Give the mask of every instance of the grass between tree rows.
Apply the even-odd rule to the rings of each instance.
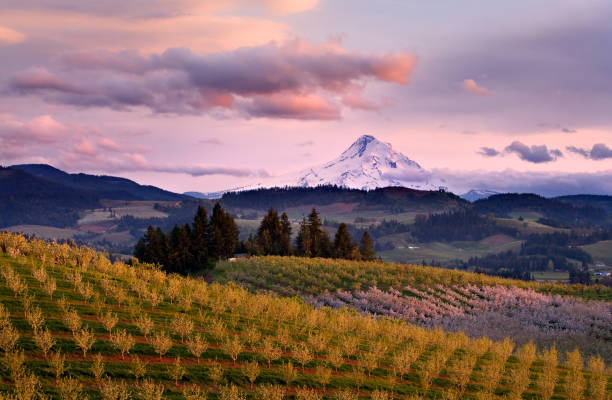
[[[123,399],[128,394],[142,399],[166,398],[274,399],[291,398],[305,399],[406,398],[490,399],[505,396],[528,399],[566,398],[572,400],[587,396],[603,400],[610,395],[608,375],[600,358],[590,359],[586,371],[579,351],[569,354],[565,363],[560,365],[555,349],[537,355],[533,344],[516,349],[510,341],[494,342],[485,338],[471,340],[462,334],[447,334],[440,330],[427,330],[392,319],[376,319],[345,310],[315,309],[298,299],[252,294],[232,283],[208,285],[200,280],[171,276],[145,265],[132,267],[121,263],[112,264],[102,255],[87,249],[26,240],[16,235],[0,235],[2,286],[0,290],[0,346],[3,358],[1,373],[3,388],[23,398],[82,398]]]

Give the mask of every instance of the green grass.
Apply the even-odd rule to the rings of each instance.
[[[215,275],[220,282],[238,282],[254,290],[267,290],[290,296],[299,295],[314,295],[341,290],[350,290],[375,286],[386,291],[389,287],[400,288],[405,286],[430,287],[437,284],[447,286],[472,284],[477,286],[488,285],[502,285],[534,290],[541,293],[565,295],[594,300],[612,301],[612,288],[595,285],[591,286],[547,283],[543,282],[530,282],[462,271],[433,267],[382,262],[363,262],[335,259],[268,256],[237,260],[233,262],[219,262],[215,269]]]
[[[569,232],[569,230],[567,229],[551,227],[551,226],[541,224],[533,220],[526,219],[523,221],[519,221],[518,219],[496,218],[496,222],[501,226],[505,226],[519,230],[522,234],[541,234],[557,232]]]
[[[33,330],[24,317],[24,310],[37,306],[42,310],[46,327],[57,340],[53,351],[61,351],[66,357],[66,375],[76,378],[92,400],[100,399],[99,387],[92,375],[92,354],[101,353],[105,364],[105,374],[113,381],[102,385],[115,385],[123,379],[137,393],[139,384],[133,373],[134,355],[140,357],[147,365],[145,377],[164,385],[164,399],[182,399],[181,390],[185,384],[195,384],[211,393],[209,399],[220,398],[218,389],[227,384],[237,385],[251,399],[260,399],[247,382],[244,370],[246,363],[256,360],[260,366],[260,373],[255,382],[255,387],[265,384],[287,384],[280,368],[289,361],[297,366],[296,378],[289,385],[288,399],[295,399],[295,389],[303,385],[311,387],[326,399],[334,399],[337,389],[357,390],[356,372],[363,381],[359,386],[360,398],[367,399],[376,388],[393,391],[396,399],[407,399],[414,394],[433,399],[441,397],[445,388],[453,388],[448,376],[458,359],[469,352],[477,353],[470,383],[462,398],[471,399],[482,391],[482,371],[486,368],[500,368],[501,376],[518,365],[515,356],[508,357],[507,344],[480,339],[476,341],[459,334],[447,334],[438,330],[427,330],[393,319],[375,319],[346,310],[316,309],[298,299],[251,293],[232,282],[208,285],[201,280],[167,275],[148,266],[130,266],[120,263],[111,264],[99,253],[88,267],[78,267],[90,250],[36,241],[30,244],[16,237],[0,233],[0,249],[18,249],[29,256],[11,257],[0,252],[0,262],[5,278],[0,277],[0,301],[10,314],[9,323],[19,331],[18,349],[23,350],[27,360],[24,368],[36,375],[43,391],[52,399],[60,399],[52,367],[35,344]],[[67,308],[76,310],[85,325],[96,334],[96,342],[84,358],[64,320],[59,298],[66,298]],[[113,330],[126,329],[136,342],[124,359],[109,341],[100,316],[109,311],[117,314],[120,323]],[[173,330],[179,325],[174,319],[180,316],[193,322],[193,332],[203,335],[209,346],[198,362]],[[160,358],[133,321],[143,314],[155,322],[154,332],[171,332],[172,348]],[[317,366],[332,370],[330,352],[355,339],[355,352],[344,354],[325,391],[314,373]],[[412,276],[429,283],[446,279],[465,279],[491,281],[490,277],[415,267]],[[360,267],[365,280],[401,272],[397,265],[373,263],[346,263],[346,267]],[[396,376],[392,373],[393,355],[409,346],[419,349],[405,373]],[[40,266],[58,283],[52,300],[32,274]],[[68,278],[76,272],[97,293],[98,299],[86,301]],[[28,296],[12,293],[8,270],[12,270],[27,287]],[[171,366],[179,355],[186,373],[176,386],[171,376]],[[15,384],[6,367],[0,367],[0,390],[12,390]],[[424,392],[421,383],[421,373],[430,364],[435,367],[431,388]],[[258,258],[267,264],[276,260],[287,267],[299,262],[317,263],[321,260],[300,260],[293,258]],[[265,340],[283,352],[268,365],[263,348]],[[227,343],[237,339],[243,346],[235,362],[231,359]],[[311,355],[302,369],[296,350],[304,345]],[[509,392],[508,381],[501,379],[494,387],[496,394],[503,395]],[[383,347],[375,365],[368,364],[378,342]],[[218,362],[223,373],[219,381],[214,381],[211,370]],[[150,303],[150,293],[163,293],[162,302],[156,306]],[[427,363],[436,353],[445,357],[442,365]],[[113,294],[125,290],[126,298],[120,305]],[[527,398],[538,397],[538,388],[527,389]],[[55,265],[41,264],[42,254],[45,260],[61,260]],[[342,263],[332,262],[329,266],[342,273]],[[529,374],[537,378],[540,373],[535,363]],[[498,361],[493,361],[492,354],[505,353]],[[221,324],[225,327],[221,331],[214,328]],[[343,278],[350,282],[351,275]],[[501,280],[509,284],[515,281]]]
[[[54,240],[65,240],[73,238],[73,237],[80,232],[76,229],[68,228],[60,228],[38,225],[17,225],[5,228],[1,228],[3,230],[16,233],[21,233],[26,235],[35,236],[43,239]]]
[[[566,271],[537,271],[532,273],[533,279],[539,281],[560,281],[567,282],[569,279],[569,273]]]
[[[412,244],[402,243],[403,248],[396,248],[392,250],[381,251],[377,253],[384,261],[405,263],[412,264],[421,264],[423,260],[429,261],[433,260],[441,262],[445,262],[458,259],[465,261],[472,257],[480,257],[487,254],[498,253],[510,250],[519,250],[522,242],[518,240],[508,240],[498,244],[490,243],[485,239],[477,242],[435,242],[423,244]]]
[[[595,262],[602,262],[608,266],[612,267],[612,240],[602,241],[593,244],[582,246],[583,251],[584,250],[592,256]]]

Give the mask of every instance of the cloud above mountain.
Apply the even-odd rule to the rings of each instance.
[[[497,150],[493,148],[489,147],[481,147],[479,151],[477,153],[482,155],[486,157],[494,157],[500,155],[500,152]]]
[[[462,193],[473,188],[483,188],[501,193],[535,193],[546,196],[553,196],[579,194],[596,194],[607,195],[612,193],[612,170],[604,171],[575,173],[559,172],[546,172],[520,171],[509,169],[501,171],[455,171],[447,169],[434,169],[431,174],[444,180],[453,192]]]
[[[116,110],[130,110],[136,107],[145,107],[156,113],[179,114],[204,114],[214,109],[223,110],[247,117],[256,117],[327,120],[340,118],[342,104],[351,107],[351,103],[336,101],[345,93],[359,91],[368,80],[407,85],[416,63],[415,57],[405,52],[371,55],[348,51],[335,42],[316,44],[298,39],[282,43],[272,42],[262,46],[240,48],[235,51],[201,55],[184,48],[169,49],[162,53],[144,56],[136,52],[81,52],[63,56],[54,71],[38,67],[16,74],[11,81],[10,88],[15,94],[36,95],[51,103],[67,104],[82,107],[101,107]]]
[[[612,158],[612,149],[606,145],[602,143],[598,143],[593,145],[591,149],[582,148],[574,146],[570,146],[566,147],[566,151],[581,155],[586,159],[599,160],[603,160]]]
[[[463,88],[467,91],[473,94],[480,96],[487,96],[493,94],[493,92],[488,89],[477,84],[475,80],[471,79],[465,79],[463,82]]]
[[[562,152],[557,149],[550,149],[545,145],[535,145],[529,146],[519,141],[515,141],[505,148],[506,153],[513,153],[519,156],[521,160],[533,163],[545,163],[554,161],[558,158],[563,156]]]
[[[112,173],[138,171],[188,175],[194,177],[217,175],[236,177],[268,177],[269,173],[264,169],[256,169],[219,165],[165,163],[153,162],[147,158],[148,148],[141,145],[132,145],[119,142],[102,134],[100,129],[71,122],[64,123],[48,115],[44,115],[25,121],[9,114],[0,114],[0,162],[8,165],[10,161],[19,159],[25,162],[43,162],[72,171],[98,171]],[[118,137],[130,136],[126,131]]]
[[[557,149],[550,149],[545,145],[527,145],[519,141],[515,141],[504,148],[503,152],[491,147],[482,147],[476,152],[479,154],[486,157],[494,157],[503,156],[507,154],[515,154],[522,160],[527,162],[536,164],[552,162],[563,156],[563,153]]]

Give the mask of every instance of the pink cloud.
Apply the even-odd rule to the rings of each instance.
[[[463,88],[467,91],[476,95],[481,96],[487,96],[493,94],[493,92],[483,87],[478,85],[473,79],[465,79],[463,82]]]
[[[82,154],[82,155],[92,157],[97,155],[98,153],[96,146],[90,141],[86,139],[84,139],[74,147],[74,151],[77,153]]]
[[[36,162],[49,163],[57,167],[71,171],[100,171],[112,173],[130,171],[157,172],[195,176],[222,175],[238,177],[264,177],[269,175],[265,170],[218,165],[192,165],[150,162],[142,152],[149,150],[138,146],[120,145],[111,138],[101,136],[100,129],[90,126],[83,126],[72,123],[62,123],[47,114],[28,121],[23,121],[11,115],[0,114],[0,165],[19,160],[23,162]]]
[[[337,106],[320,96],[312,94],[304,95],[284,95],[263,96],[256,97],[254,100],[246,109],[249,115],[273,118],[295,119],[308,120],[331,120],[340,118],[340,110]]]
[[[347,106],[353,109],[370,110],[377,110],[380,106],[364,98],[361,90],[356,89],[354,90],[350,90],[343,94],[341,98],[342,103]]]
[[[93,154],[88,154],[78,151],[76,148],[71,151],[65,152],[58,158],[52,161],[57,167],[70,170],[85,171],[100,171],[109,173],[128,172],[156,172],[172,174],[183,174],[197,177],[215,175],[221,175],[237,177],[266,177],[270,175],[264,170],[260,170],[227,166],[203,165],[186,165],[162,163],[160,164],[149,162],[144,155],[136,153],[127,153],[110,155],[97,153]]]
[[[40,116],[29,121],[22,121],[10,115],[0,115],[0,138],[15,145],[23,145],[27,143],[56,143],[66,139],[71,133],[67,126],[57,121],[48,115]]]
[[[22,33],[6,27],[0,25],[0,45],[5,45],[16,44],[21,42],[25,40],[25,35]]]
[[[114,141],[108,138],[102,138],[98,143],[99,146],[104,149],[108,151],[117,152],[121,151],[121,147]]]
[[[416,65],[416,57],[412,55],[404,53],[399,53],[397,54],[388,54],[377,59],[373,60],[372,67],[375,76],[382,80],[402,84],[408,84],[410,81],[410,76]]]
[[[407,85],[416,62],[414,56],[406,53],[371,55],[348,51],[335,42],[315,44],[297,39],[282,43],[271,42],[264,46],[248,47],[233,51],[200,56],[187,49],[170,49],[161,54],[145,57],[133,52],[113,52],[79,53],[64,57],[61,65],[65,72],[53,73],[39,68],[16,76],[12,82],[12,88],[16,93],[37,94],[49,102],[69,104],[82,107],[105,107],[117,110],[127,110],[140,106],[148,108],[157,113],[186,114],[203,114],[214,108],[226,109],[248,117],[294,118],[299,119],[339,119],[341,105],[331,98],[340,97],[345,105],[355,108],[372,109],[367,99],[357,98],[355,94],[372,80]],[[241,107],[246,102],[252,106]]]
[[[272,13],[282,15],[298,13],[311,10],[315,8],[318,4],[320,0],[259,0],[262,4],[268,8]]]
[[[40,67],[36,67],[17,74],[13,79],[12,86],[24,91],[33,90],[54,90],[64,92],[75,92],[74,88],[68,83],[46,69]]]

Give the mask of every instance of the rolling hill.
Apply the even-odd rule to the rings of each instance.
[[[106,257],[87,248],[26,240],[18,235],[0,234],[0,262],[3,266],[0,289],[0,334],[5,363],[0,370],[1,391],[20,398],[89,399],[117,400],[133,397],[144,399],[300,400],[417,399],[448,397],[459,399],[516,397],[577,400],[588,394],[592,400],[604,400],[610,394],[604,362],[595,356],[586,367],[578,349],[562,355],[567,361],[561,363],[557,350],[528,343],[518,347],[509,338],[502,341],[423,327],[396,317],[374,317],[393,309],[375,308],[362,314],[333,307],[318,308],[296,297],[251,292],[233,282],[208,284],[200,279],[168,275],[150,265],[111,263]],[[274,277],[271,288],[300,289],[305,278],[322,269],[327,271],[308,292],[316,293],[335,278],[345,283],[332,287],[357,289],[354,283],[362,283],[364,289],[380,278],[382,290],[388,290],[387,282],[410,282],[413,295],[438,314],[452,310],[443,296],[452,294],[464,310],[469,304],[500,307],[470,295],[471,291],[494,295],[486,285],[494,284],[499,292],[522,293],[512,281],[444,271],[429,278],[427,271],[364,263],[317,265],[321,260],[312,260],[290,271],[297,260],[266,257],[250,260],[244,265],[225,264],[227,277],[234,271],[253,278],[268,269]],[[545,304],[545,297],[534,296],[530,305]],[[580,296],[581,287],[567,287],[571,291]],[[563,307],[577,307],[564,297]],[[386,307],[379,298],[371,307]],[[447,285],[460,284],[464,293]]]
[[[78,221],[80,212],[102,207],[102,200],[149,201],[179,201],[185,199],[185,196],[170,192],[151,186],[144,186],[127,179],[108,176],[99,176],[84,174],[70,174],[50,166],[41,164],[24,164],[0,169],[0,227],[24,224],[45,225],[60,227],[72,226]]]

